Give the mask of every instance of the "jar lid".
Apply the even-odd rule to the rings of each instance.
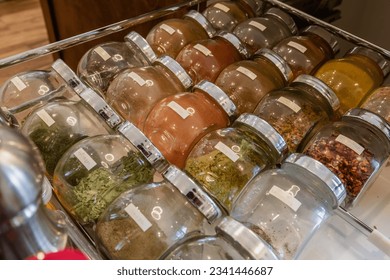
[[[228,115],[230,117],[234,116],[236,114],[237,108],[235,104],[234,103],[225,92],[216,85],[215,84],[205,80],[203,80],[193,87],[193,89],[198,89],[203,91],[208,94],[214,99],[215,99],[217,103],[221,105],[224,110]]]
[[[386,138],[390,141],[390,124],[384,119],[380,116],[372,112],[365,109],[359,108],[353,108],[348,111],[342,116],[342,120],[356,120],[373,126],[384,134]]]
[[[339,99],[332,89],[319,79],[313,76],[305,74],[302,74],[295,79],[294,79],[291,85],[295,83],[303,83],[310,86],[319,92],[327,101],[334,111],[336,111],[339,109],[340,105]]]
[[[102,97],[97,93],[90,88],[87,88],[78,95],[95,111],[95,112],[101,116],[108,125],[110,128],[114,128],[122,122],[121,118],[116,111],[114,111]]]
[[[191,78],[182,66],[174,59],[167,55],[162,55],[153,62],[164,66],[170,71],[179,79],[183,86],[186,90],[190,88],[193,84],[193,82]]]
[[[152,64],[156,59],[157,57],[155,53],[151,47],[146,40],[141,35],[134,31],[132,31],[124,37],[124,40],[129,43],[133,47],[140,51],[144,56],[148,64]]]
[[[261,48],[263,49],[259,49],[254,55],[254,59],[255,58],[259,56],[263,56],[264,57],[270,61],[279,69],[283,76],[286,82],[290,81],[293,77],[293,73],[290,67],[286,61],[279,55],[275,52],[271,50],[266,48]]]
[[[273,7],[269,9],[264,13],[264,16],[269,15],[271,15],[275,17],[285,23],[288,27],[293,35],[297,34],[298,30],[294,20],[293,19],[290,15],[278,8]]]
[[[215,35],[216,31],[212,26],[210,22],[207,20],[205,16],[204,16],[200,13],[194,10],[190,10],[189,12],[184,15],[184,17],[187,17],[193,19],[200,24],[207,33],[210,38],[211,38]]]
[[[390,62],[385,59],[381,54],[369,48],[364,47],[360,46],[357,46],[350,50],[347,54],[359,54],[367,57],[374,61],[381,69],[383,74],[383,76],[388,76],[387,75],[390,71]]]
[[[285,158],[283,157],[288,153],[287,144],[284,139],[277,131],[277,130],[266,121],[259,117],[255,115],[247,113],[243,113],[236,119],[234,123],[239,123],[244,124],[251,127],[257,131],[257,132],[263,136],[262,138],[266,140],[276,151],[281,158]]]
[[[176,166],[170,165],[166,171],[162,174],[164,178],[168,181],[174,186],[189,200],[191,204],[201,212],[207,219],[211,223],[222,216],[222,210],[200,186],[184,172],[177,168]]]
[[[51,67],[77,94],[79,94],[87,88],[87,86],[81,82],[81,81],[75,73],[63,60],[59,59],[57,59],[51,66]]]
[[[293,153],[286,159],[283,165],[288,164],[293,164],[301,167],[305,169],[317,177],[324,182],[328,189],[331,193],[333,197],[333,206],[332,204],[333,209],[337,208],[343,202],[346,197],[346,189],[341,181],[338,176],[337,176],[324,165],[320,162],[306,155],[297,153]]]
[[[323,28],[317,25],[311,25],[303,29],[301,33],[311,33],[316,35],[324,39],[329,45],[333,51],[334,55],[335,54],[340,50],[338,41],[336,36],[329,32]]]
[[[122,134],[125,138],[129,140],[132,144],[147,160],[157,172],[162,173],[167,169],[169,165],[167,161],[160,151],[155,147],[152,143],[135,125],[128,121],[126,121],[118,127],[118,132]]]
[[[221,221],[216,227],[216,233],[222,233],[232,244],[240,246],[243,249],[250,255],[252,259],[259,260],[277,260],[277,257],[268,244],[251,230],[239,222],[235,220],[229,216],[225,216]]]
[[[247,59],[251,56],[250,55],[246,47],[245,46],[237,36],[232,33],[221,30],[216,33],[215,37],[219,37],[223,38],[229,42],[236,48],[243,58]]]

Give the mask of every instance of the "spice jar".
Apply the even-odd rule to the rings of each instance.
[[[66,151],[59,161],[56,167],[53,178],[53,187],[57,197],[60,202],[64,207],[73,217],[77,221],[81,224],[93,224],[112,201],[116,198],[123,192],[143,183],[148,183],[152,181],[154,171],[151,165],[135,147],[125,137],[118,135],[99,135],[86,138],[76,143]]]
[[[254,114],[270,123],[283,137],[287,143],[290,152],[295,152],[302,143],[304,139],[310,138],[310,134],[323,125],[333,119],[334,113],[339,107],[339,102],[337,97],[333,91],[325,84],[321,80],[309,75],[302,74],[293,81],[288,87],[270,92],[261,100],[254,111]]]
[[[233,206],[231,216],[245,225],[257,234],[275,250],[279,259],[296,259],[304,247],[318,228],[333,212],[345,198],[345,189],[339,178],[321,163],[307,156],[300,154],[291,154],[283,163],[281,168],[268,170],[259,174],[245,187]]]
[[[62,76],[64,75],[64,68],[68,66],[61,60],[57,59],[51,66],[50,69],[44,70],[37,70],[22,72],[5,81],[0,89],[0,106],[6,108],[16,119],[19,124],[23,123],[26,117],[38,106],[55,98],[60,98],[77,99],[76,94],[66,82]]]
[[[241,40],[252,55],[258,50],[262,48],[271,48],[276,45],[280,41],[297,33],[297,28],[293,19],[288,14],[277,8],[270,8],[260,17],[250,18],[240,23],[234,28],[233,33]]]
[[[185,14],[183,18],[175,18],[162,21],[153,27],[146,36],[147,41],[158,56],[163,55],[168,55],[172,57],[176,57],[182,48],[188,44],[195,41],[207,39],[213,37],[216,31],[214,29],[205,17],[200,13],[194,10],[191,10]]]
[[[302,30],[300,35],[289,37],[281,41],[272,48],[279,55],[290,65],[295,77],[299,76],[301,74],[313,74],[323,63],[332,58],[338,52],[339,48],[338,42],[335,36],[319,26],[312,25]]]
[[[390,122],[390,86],[382,86],[372,91],[360,107],[364,109],[368,110],[377,114],[384,118],[389,124]]]
[[[1,180],[0,187],[0,260],[12,260],[23,259],[42,252],[46,253],[61,250],[68,246],[68,237],[67,230],[62,219],[53,212],[46,209],[42,202],[42,184],[44,177],[44,167],[42,159],[36,146],[16,129],[0,125],[0,176]]]
[[[100,218],[96,227],[97,246],[99,250],[110,259],[118,259],[122,260],[129,259],[157,259],[171,246],[177,242],[193,235],[201,234],[205,223],[211,222],[223,215],[218,207],[202,190],[195,182],[174,166],[170,166],[163,174],[164,180],[160,182],[141,185],[120,195],[107,209]]]
[[[284,60],[269,49],[263,49],[256,55],[256,61],[244,60],[234,63],[226,67],[220,74],[214,83],[218,86],[230,97],[237,107],[237,115],[244,113],[252,113],[263,96],[272,90],[284,87],[292,77],[292,73],[288,65]]]
[[[55,100],[35,109],[27,118],[21,129],[23,133],[31,139],[38,147],[43,157],[45,163],[47,175],[51,178],[57,163],[68,148],[85,137],[102,134],[108,134],[111,130],[83,100],[79,101],[61,100]]]
[[[176,59],[187,72],[190,76],[195,84],[196,84],[203,80],[214,82],[222,70],[233,63],[248,57],[248,53],[245,47],[236,36],[231,33],[220,31],[211,39],[196,41],[188,44],[181,50]]]
[[[109,105],[120,114],[123,118],[132,122],[142,130],[145,120],[150,111],[157,102],[166,97],[189,89],[192,85],[192,81],[186,72],[175,60],[168,56],[164,55],[155,60],[152,66],[141,67],[125,70],[118,74],[107,90],[106,99]]]
[[[144,128],[144,133],[162,153],[170,163],[183,168],[187,157],[192,148],[201,137],[213,130],[226,127],[230,124],[229,118],[235,114],[236,108],[234,104],[224,92],[212,83],[204,81],[194,86],[193,92],[186,92],[167,97],[157,103],[151,111],[146,120]]]
[[[79,61],[77,69],[77,73],[82,80],[102,95],[104,95],[110,83],[117,73],[124,69],[149,65],[156,59],[156,55],[153,51],[151,47],[143,37],[136,32],[132,31],[124,39],[125,42],[108,42],[95,46],[87,51]]]
[[[390,65],[380,54],[370,49],[363,47],[356,47],[351,50],[342,58],[334,59],[327,62],[323,65],[315,72],[315,76],[325,82],[337,95],[340,101],[340,114],[344,114],[349,109],[357,107],[366,96],[370,92],[381,85],[385,76],[389,73]]]
[[[186,161],[185,170],[201,183],[209,193],[213,196],[229,211],[232,204],[239,194],[242,188],[257,174],[263,170],[274,166],[282,160],[286,154],[287,150],[287,146],[284,140],[274,128],[265,121],[251,114],[243,114],[233,123],[232,127],[224,128],[212,131],[203,137],[193,148]]]
[[[345,186],[347,191],[347,197],[344,203],[346,208],[351,208],[356,204],[366,190],[375,180],[376,176],[380,171],[383,166],[385,166],[390,154],[390,128],[386,121],[377,115],[369,111],[360,108],[350,109],[342,118],[341,121],[330,124],[321,128],[310,140],[304,148],[304,153],[316,159],[322,163],[338,176]]]
[[[243,225],[227,215],[216,227],[216,234],[212,236],[207,235],[203,235],[191,238],[182,243],[173,246],[162,258],[170,260],[276,260],[277,257],[268,244],[257,235]]]
[[[237,24],[247,19],[255,16],[261,14],[264,5],[262,1],[246,0],[237,0],[233,1],[219,1],[215,3],[210,4],[203,12],[203,14],[208,20],[211,24],[216,30],[222,30],[231,32]]]

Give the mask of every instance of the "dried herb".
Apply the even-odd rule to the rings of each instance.
[[[113,200],[125,191],[137,185],[152,181],[154,171],[150,165],[144,163],[138,154],[131,152],[128,156],[119,160],[117,165],[110,169],[102,167],[93,170],[85,177],[81,178],[78,184],[73,189],[74,196],[76,200],[73,211],[79,219],[84,223],[89,223],[94,222]]]
[[[216,149],[209,153],[195,158],[189,157],[186,163],[185,170],[195,178],[214,196],[228,209],[230,209],[232,202],[249,180],[257,173],[265,167],[266,161],[263,157],[256,154],[251,146],[254,144],[249,143],[245,140],[242,140],[239,154],[240,158],[235,162],[230,159],[223,153]]]
[[[360,192],[369,178],[375,170],[371,163],[373,159],[373,154],[366,149],[359,155],[356,152],[340,142],[336,141],[336,136],[332,135],[331,137],[323,137],[313,142],[305,152],[308,155],[319,161],[329,168],[334,173],[338,176],[346,188],[347,192],[347,197],[345,201],[346,205],[349,205]]]
[[[290,152],[295,152],[302,141],[307,135],[314,127],[321,120],[327,119],[326,114],[327,113],[316,110],[311,106],[306,105],[302,105],[300,110],[296,113],[274,117],[273,115],[261,116],[271,124],[282,136],[285,140],[288,146]]]
[[[151,260],[159,258],[162,252],[166,250],[168,245],[164,241],[165,239],[163,235],[156,239],[156,232],[150,229],[144,232],[130,217],[126,219],[117,219],[98,223],[96,231],[100,243],[99,248],[109,259],[126,260],[134,259],[143,260]],[[147,242],[141,242],[134,240],[140,237]]]
[[[71,133],[67,130],[55,124],[51,126],[44,128],[45,127],[34,129],[29,136],[39,149],[41,153],[46,166],[46,170],[48,174],[52,176],[54,172],[56,166],[61,157],[65,152],[69,148],[74,144],[79,141],[86,137],[86,135]]]

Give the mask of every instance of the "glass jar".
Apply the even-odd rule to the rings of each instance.
[[[302,30],[301,35],[289,37],[281,41],[272,48],[279,55],[289,64],[294,74],[294,78],[302,74],[313,74],[323,63],[332,58],[338,52],[339,48],[338,42],[335,36],[319,26],[312,25]]]
[[[150,46],[144,38],[136,32],[133,31],[124,37],[124,42],[107,42],[96,46],[87,51],[80,60],[78,64],[77,71],[78,76],[87,84],[102,95],[104,95],[110,83],[117,73],[124,69],[149,65],[156,59],[156,55]]]
[[[45,208],[42,202],[42,185],[44,177],[44,166],[42,158],[36,146],[16,129],[0,125],[0,176],[1,180],[0,187],[0,260],[14,260],[23,259],[42,252],[47,253],[64,249],[68,245],[68,235],[63,219],[55,215],[56,213]]]
[[[88,136],[111,133],[111,129],[100,118],[83,100],[79,101],[61,100],[54,100],[36,109],[29,115],[20,130],[33,141],[38,147],[43,157],[45,164],[48,177],[51,178],[58,162],[67,149],[80,140]]]
[[[349,110],[342,118],[341,121],[336,122],[323,127],[313,136],[303,149],[304,153],[321,162],[339,177],[345,186],[347,191],[347,197],[343,204],[347,208],[352,208],[358,201],[369,187],[375,180],[382,167],[385,166],[390,154],[390,128],[385,120],[373,113],[363,109],[357,108]]]
[[[339,178],[321,163],[307,156],[300,154],[291,154],[283,163],[281,168],[268,170],[257,175],[244,189],[234,204],[231,216],[245,225],[257,234],[275,250],[279,259],[296,259],[304,247],[322,223],[326,220],[345,198],[345,189]]]
[[[183,18],[175,18],[162,21],[153,27],[146,36],[147,41],[158,56],[163,55],[168,55],[175,58],[183,47],[192,42],[207,39],[213,37],[216,31],[214,29],[205,17],[200,13],[194,10],[192,10],[185,14]]]
[[[239,61],[228,66],[222,71],[214,83],[221,88],[231,99],[235,104],[237,108],[237,115],[244,113],[252,113],[259,102],[266,94],[272,90],[284,87],[292,77],[292,73],[289,67],[285,61],[273,52],[267,49],[263,49],[256,55],[256,61],[246,60]]]
[[[205,223],[211,222],[222,216],[222,212],[214,202],[210,200],[195,182],[174,166],[170,166],[163,174],[164,180],[160,182],[141,185],[120,195],[107,209],[100,218],[96,227],[97,244],[99,251],[110,259],[128,260],[132,259],[141,260],[157,259],[170,247],[177,242],[193,235],[201,234]]]
[[[45,70],[37,70],[22,72],[5,81],[0,89],[0,106],[6,108],[15,117],[19,124],[22,124],[27,116],[37,107],[50,100],[56,98],[60,98],[77,99],[76,94],[63,78],[64,72],[64,68],[68,67],[62,60],[58,59],[53,63],[49,69]]]
[[[343,114],[348,110],[357,107],[370,92],[381,85],[385,76],[390,72],[390,64],[378,53],[370,49],[363,47],[356,47],[351,50],[342,58],[334,59],[329,61],[319,68],[315,75],[317,77],[326,83],[337,94],[340,101],[340,113]]]
[[[123,118],[132,122],[142,130],[147,116],[155,104],[162,99],[171,95],[188,90],[192,85],[192,81],[186,72],[175,60],[168,56],[164,55],[155,60],[153,66],[149,66],[129,69],[123,71],[117,75],[107,90],[106,99],[109,105],[120,114]]]
[[[169,250],[162,258],[169,260],[277,260],[277,257],[268,244],[257,235],[243,225],[227,215],[216,227],[216,235],[210,236],[205,235],[191,238],[182,243],[178,244]]]
[[[390,86],[381,86],[370,93],[366,99],[360,107],[364,109],[368,110],[377,114],[384,118],[389,124],[390,122]]]
[[[231,33],[223,32],[222,31],[217,33],[213,38],[204,40],[196,41],[188,44],[181,50],[176,59],[187,72],[190,76],[195,84],[196,84],[203,80],[214,82],[222,70],[232,63],[248,58],[248,53],[245,47],[236,36]]]
[[[292,17],[278,8],[270,8],[260,17],[256,17],[248,19],[240,23],[234,28],[233,32],[245,45],[251,55],[253,55],[258,50],[262,48],[271,48],[276,45],[280,41],[297,33],[297,28]]]
[[[283,137],[287,143],[290,152],[294,152],[298,150],[301,145],[304,145],[304,139],[310,138],[310,135],[316,130],[334,118],[334,113],[339,109],[339,102],[337,97],[333,91],[325,84],[320,80],[312,76],[303,74],[298,77],[287,87],[277,90],[272,91],[263,98],[254,110],[254,114],[270,123]]]
[[[183,168],[187,157],[192,148],[200,138],[210,131],[228,126],[231,123],[229,118],[235,114],[236,108],[234,104],[224,92],[212,83],[204,81],[194,86],[193,92],[186,92],[167,97],[155,105],[148,116],[145,123],[144,130],[145,134],[163,154],[170,163]]]
[[[99,135],[86,138],[78,142],[68,149],[61,158],[56,166],[53,178],[53,185],[54,191],[58,199],[63,206],[72,216],[75,220],[84,225],[93,224],[112,201],[122,193],[140,184],[152,182],[154,171],[152,167],[149,163],[135,147],[125,138],[119,135]]]
[[[237,24],[247,19],[255,16],[261,14],[264,5],[262,1],[246,0],[237,0],[233,1],[218,1],[218,2],[209,4],[203,12],[203,14],[208,20],[211,24],[216,30],[221,30],[231,32]]]
[[[212,131],[203,137],[193,148],[186,161],[185,170],[201,183],[209,193],[213,196],[229,211],[232,205],[242,189],[255,175],[264,170],[272,167],[282,161],[287,151],[287,146],[284,140],[274,128],[265,121],[253,115],[247,114],[243,114],[233,123],[232,127],[224,128]]]

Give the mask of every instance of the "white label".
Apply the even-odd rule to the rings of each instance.
[[[137,84],[138,82],[138,85],[142,87],[143,86],[146,84],[146,81],[136,73],[135,72],[131,72],[129,75],[129,77],[131,77]]]
[[[171,35],[174,33],[175,33],[175,29],[174,29],[168,25],[167,24],[163,24],[159,27]]]
[[[212,56],[212,54],[210,50],[204,46],[200,44],[197,44],[193,47],[196,49],[201,52],[206,56]]]
[[[43,109],[41,109],[41,110],[37,112],[37,114],[45,124],[49,127],[55,123],[55,122],[51,116]]]
[[[290,100],[284,97],[280,97],[277,101],[283,104],[292,110],[296,113],[298,113],[301,109],[301,107]]]
[[[142,213],[136,206],[131,203],[125,207],[127,208],[123,209],[125,210],[127,214],[131,217],[144,232],[149,229],[152,225],[148,219]]]
[[[240,66],[236,70],[243,74],[252,80],[256,79],[257,77],[257,75],[248,69]]]
[[[215,146],[216,150],[217,149],[230,159],[231,161],[235,162],[239,159],[239,155],[236,153],[226,145],[224,143],[220,142],[218,142]]]
[[[18,90],[21,91],[27,87],[25,83],[18,77],[15,77],[11,79],[11,81]]]
[[[281,201],[289,207],[295,212],[298,210],[301,205],[301,202],[294,197],[296,195],[295,194],[289,191],[285,191],[278,187],[274,185],[269,192],[269,193]],[[291,188],[295,187],[299,189],[296,185]]]
[[[227,12],[231,9],[230,8],[220,3],[218,3],[214,5],[214,7],[221,10],[225,12]]]
[[[185,109],[177,103],[175,101],[171,101],[167,106],[173,110],[184,119],[186,119],[189,115],[190,117],[190,113]]]
[[[94,49],[94,51],[105,61],[109,59],[110,58],[112,57],[100,46]]]
[[[260,30],[261,31],[267,30],[266,29],[267,27],[260,23],[255,21],[250,21],[249,24],[250,25]]]
[[[80,148],[73,154],[76,156],[76,157],[84,166],[88,171],[92,169],[95,165],[96,167],[96,162],[86,153],[84,149]]]
[[[307,49],[307,48],[298,43],[291,41],[286,45],[288,45],[296,49],[302,53],[305,53]]]
[[[339,134],[336,139],[339,143],[341,143],[351,149],[359,155],[361,155],[365,149],[363,147],[353,140],[341,134]]]

